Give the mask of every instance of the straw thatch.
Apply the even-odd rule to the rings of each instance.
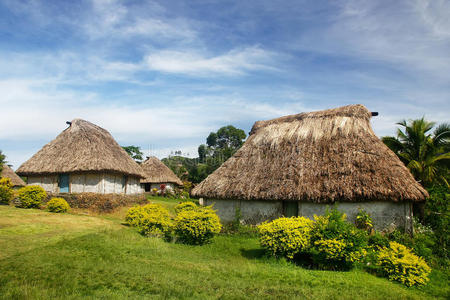
[[[112,137],[109,132],[102,128],[87,121],[79,119],[71,121],[71,125],[60,134],[52,141],[46,145],[30,159],[20,166],[17,172],[19,175],[26,176],[42,174],[80,172],[107,172],[118,173],[143,177],[143,173],[139,166]]]
[[[3,163],[2,169],[3,167],[1,174],[0,173],[0,178],[10,178],[13,185],[15,187],[25,186],[26,184],[8,165],[4,164]]]
[[[173,183],[179,185],[183,185],[182,181],[176,176],[170,168],[169,168],[157,158],[153,156],[147,158],[147,160],[142,163],[141,167],[145,174],[145,178],[141,179],[140,183]]]
[[[319,203],[373,201],[423,201],[429,194],[417,183],[409,171],[398,158],[374,133],[370,125],[371,113],[362,105],[351,105],[334,109],[287,116],[267,121],[260,121],[255,123],[247,140],[238,152],[210,175],[193,190],[194,196],[218,199],[269,200],[295,200]]]

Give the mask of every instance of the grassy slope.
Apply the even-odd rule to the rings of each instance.
[[[134,229],[121,225],[119,217],[124,211],[105,217],[64,214],[58,215],[36,210],[24,210],[0,205],[0,297],[7,299],[14,298],[121,298],[147,298],[151,296],[158,298],[258,298],[365,299],[421,299],[436,296],[445,297],[448,292],[447,282],[442,282],[442,274],[426,287],[406,289],[402,286],[357,270],[349,272],[338,272],[306,270],[288,263],[264,257],[255,237],[221,235],[215,238],[212,244],[204,246],[190,246],[165,242],[159,239],[141,237]],[[177,202],[170,202],[169,207]]]

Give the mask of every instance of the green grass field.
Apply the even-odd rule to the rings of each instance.
[[[165,242],[161,239],[141,237],[134,229],[121,224],[126,208],[122,209],[113,214],[98,216],[78,214],[54,214],[39,210],[20,209],[8,206],[0,206],[0,298],[5,299],[63,299],[96,298],[115,299],[166,298],[225,299],[290,299],[294,298],[315,299],[445,299],[449,293],[448,276],[441,272],[433,272],[429,285],[418,288],[408,288],[371,275],[361,270],[342,272],[307,270],[284,261],[266,257],[258,243],[257,237],[246,235],[220,235],[214,238],[213,243],[205,246],[191,246]],[[154,199],[172,208],[177,202]]]

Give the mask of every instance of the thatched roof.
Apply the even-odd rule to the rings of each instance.
[[[169,168],[157,158],[153,156],[147,158],[147,160],[142,163],[141,167],[145,174],[145,178],[141,179],[140,183],[174,183],[178,185],[183,185],[182,181],[176,176],[170,168]]]
[[[61,133],[52,141],[46,145],[30,159],[20,166],[17,172],[20,175],[25,176],[41,174],[78,172],[108,172],[119,173],[143,177],[143,173],[139,166],[122,148],[114,139],[109,132],[102,128],[87,121],[79,119],[76,119],[71,122],[70,126]]]
[[[255,123],[247,140],[237,153],[196,187],[192,192],[194,196],[219,199],[266,200],[297,200],[321,203],[371,201],[423,201],[429,194],[417,183],[409,171],[398,158],[374,133],[370,125],[371,113],[362,105],[352,105],[333,109],[287,116],[267,121],[260,121]]]
[[[3,163],[2,170],[2,171],[0,175],[0,178],[10,178],[13,185],[14,186],[25,186],[26,184],[8,165],[4,164]]]

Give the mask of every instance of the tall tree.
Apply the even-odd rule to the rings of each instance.
[[[122,147],[136,162],[141,163],[143,159],[143,154],[141,151],[140,147],[132,145],[130,146],[122,146]]]
[[[435,126],[435,122],[428,122],[423,118],[409,121],[404,120],[396,124],[402,126],[397,131],[397,137],[382,137],[383,142],[393,151],[394,151],[401,160],[410,170],[416,179],[426,187],[430,187],[434,183],[438,181],[444,183],[448,188],[450,155],[450,124],[446,123],[437,126],[432,133],[432,130]]]

